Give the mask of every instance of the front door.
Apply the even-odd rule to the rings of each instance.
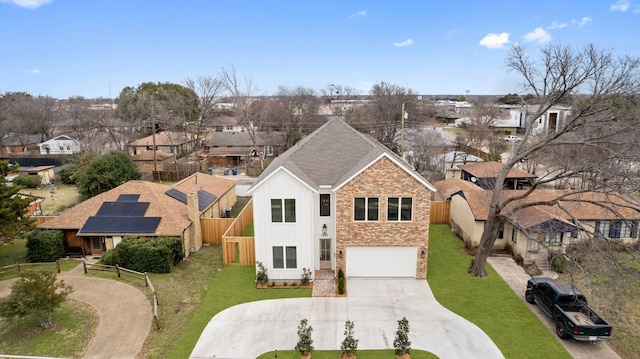
[[[103,250],[102,242],[102,238],[100,237],[92,237],[91,240],[92,245],[91,246],[91,250],[92,248],[91,254],[96,255],[102,254]]]
[[[320,241],[320,269],[331,269],[331,239],[329,238],[321,238]]]

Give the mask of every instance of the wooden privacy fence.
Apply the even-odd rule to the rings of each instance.
[[[255,246],[254,237],[244,237],[243,235],[247,228],[253,222],[253,200],[250,199],[238,216],[228,228],[222,237],[223,265],[255,265]]]
[[[146,287],[150,289],[153,299],[153,314],[154,320],[156,324],[157,329],[160,329],[158,311],[158,297],[156,292],[151,281],[146,273],[139,272],[121,267],[117,265],[113,266],[97,264],[86,263],[86,261],[83,261],[83,265],[84,273],[87,274],[89,270],[112,272],[117,273],[118,278],[123,275],[140,279],[144,279]]]
[[[234,222],[234,218],[201,218],[200,221],[201,224],[202,238],[203,243],[212,244],[222,244],[222,236]]]
[[[449,224],[450,208],[450,201],[431,201],[430,204],[430,224]]]

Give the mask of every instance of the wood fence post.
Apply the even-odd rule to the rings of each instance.
[[[149,285],[148,286],[148,281],[149,281],[147,272],[144,272],[145,282],[145,286],[148,287]]]
[[[82,262],[84,271],[84,274],[87,274],[87,267],[86,262],[83,258]]]
[[[58,275],[61,271],[61,265],[60,260],[59,258],[56,262],[56,267]]]
[[[115,266],[117,274],[117,275],[120,279],[121,276],[120,269],[118,264],[115,265]]]
[[[20,269],[20,267],[19,262],[16,262],[17,273],[18,272],[22,271]]]

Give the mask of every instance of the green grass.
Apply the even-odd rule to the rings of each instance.
[[[394,358],[395,353],[393,349],[387,350],[357,350],[357,358],[362,359]],[[314,351],[312,355],[312,359],[335,359],[341,357],[341,351]],[[432,353],[420,350],[411,350],[410,355],[411,359],[433,359],[438,357]],[[288,350],[286,351],[277,351],[277,359],[300,359],[300,353],[292,350]],[[276,352],[269,352],[258,356],[258,359],[269,359],[274,358]]]
[[[54,328],[47,330],[40,328],[38,320],[30,317],[20,318],[10,320],[0,321],[0,353],[7,354],[35,356],[77,357],[85,351],[94,329],[97,325],[97,317],[92,308],[79,302],[67,301],[51,315]]]
[[[225,309],[235,305],[253,301],[282,298],[305,297],[311,297],[311,289],[255,289],[255,266],[227,266],[222,269],[217,276],[210,279],[207,285],[208,290],[202,301],[196,310],[173,350],[168,357],[177,359],[188,358],[205,327],[213,316]]]
[[[6,268],[0,269],[0,280],[5,280],[19,277],[20,275],[15,266],[16,263],[20,263],[20,271],[27,271],[42,270],[53,271],[57,271],[55,262],[33,264],[25,263],[26,253],[27,253],[26,244],[26,240],[16,240],[11,244],[4,244],[0,245],[0,267],[13,266],[12,268]],[[71,269],[80,264],[79,261],[71,259],[63,259],[61,262],[61,271],[63,272]]]
[[[444,306],[479,326],[497,345],[506,358],[538,358],[543,356],[549,358],[572,358],[550,330],[544,326],[541,322],[490,265],[487,265],[488,276],[483,279],[466,274],[472,258],[458,250],[463,246],[462,241],[453,234],[448,225],[430,225],[430,234],[428,270],[428,281],[437,300]]]
[[[26,239],[18,239],[11,243],[6,243],[0,244],[0,267],[14,264],[20,262],[24,262],[26,257],[27,250],[26,249]]]
[[[245,237],[253,237],[254,235],[254,225],[253,220],[248,226],[244,232],[243,235]]]

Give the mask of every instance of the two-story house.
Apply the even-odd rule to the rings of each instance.
[[[274,160],[249,189],[254,201],[254,227],[256,259],[266,267],[270,280],[299,280],[304,269],[336,271],[342,267],[347,277],[398,277],[425,278],[428,247],[430,197],[435,188],[401,158],[372,138],[357,131],[339,119],[332,119]]]

